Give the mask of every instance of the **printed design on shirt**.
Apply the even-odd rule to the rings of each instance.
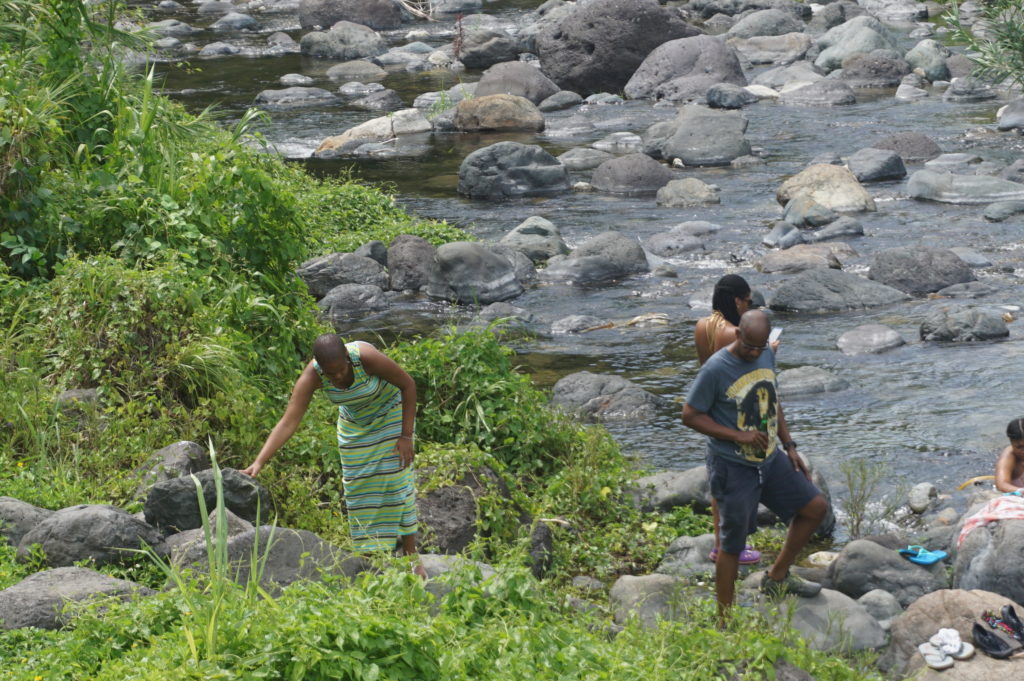
[[[762,451],[751,445],[737,444],[739,454],[748,461],[757,462],[764,461],[775,449],[778,423],[777,410],[778,401],[774,370],[766,368],[760,368],[742,375],[726,390],[726,396],[735,401],[737,412],[737,429],[745,431],[761,431],[767,433],[769,442],[768,450]]]

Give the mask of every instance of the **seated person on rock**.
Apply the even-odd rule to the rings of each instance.
[[[996,487],[1000,492],[1020,494],[1024,494],[1024,417],[1015,419],[1008,424],[1006,431],[1010,444],[1002,450],[996,465],[995,481]]]

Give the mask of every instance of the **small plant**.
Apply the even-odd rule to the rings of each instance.
[[[848,535],[850,539],[856,539],[868,534],[884,530],[886,523],[891,523],[905,496],[905,490],[902,484],[897,485],[896,489],[884,494],[882,490],[883,483],[891,479],[891,470],[887,465],[877,463],[865,457],[844,461],[840,466],[841,475],[848,493],[841,503]]]
[[[952,30],[953,38],[966,44],[973,54],[971,58],[976,64],[975,75],[996,82],[1006,79],[1019,86],[1024,85],[1024,8],[1018,0],[989,0],[977,4],[978,14],[974,25],[965,25],[962,21],[959,1],[954,0],[943,17]]]

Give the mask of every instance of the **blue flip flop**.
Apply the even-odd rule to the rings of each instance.
[[[940,550],[930,551],[921,546],[913,545],[903,549],[899,549],[898,552],[912,562],[921,565],[931,565],[947,557],[947,552]]]

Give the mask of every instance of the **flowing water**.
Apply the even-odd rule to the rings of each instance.
[[[848,155],[894,132],[917,131],[932,137],[946,152],[967,151],[1005,165],[1022,154],[1019,136],[995,132],[994,116],[1004,100],[964,105],[943,102],[939,90],[926,100],[898,104],[890,92],[859,91],[857,105],[831,108],[797,108],[764,101],[745,108],[750,142],[766,163],[757,167],[676,170],[676,178],[693,176],[721,187],[721,205],[674,210],[656,206],[653,197],[628,198],[586,193],[494,203],[468,200],[456,194],[458,164],[473,150],[502,139],[540,144],[554,154],[590,144],[615,131],[643,132],[651,123],[673,117],[675,109],[641,102],[582,107],[594,129],[561,137],[558,124],[581,110],[546,114],[550,134],[441,134],[421,137],[416,154],[404,158],[314,161],[307,158],[322,139],[381,114],[349,110],[342,104],[274,111],[260,129],[273,149],[319,173],[348,173],[372,183],[387,183],[407,210],[423,217],[448,220],[485,241],[495,241],[527,217],[538,214],[556,223],[571,247],[606,229],[644,238],[688,220],[707,220],[722,226],[701,252],[665,261],[679,277],[639,276],[606,287],[536,286],[512,302],[535,315],[535,338],[515,342],[519,362],[541,387],[550,387],[563,375],[582,370],[620,375],[675,401],[653,420],[607,424],[622,446],[656,468],[686,468],[703,461],[703,439],[680,424],[679,402],[698,369],[691,337],[694,321],[707,313],[710,286],[725,272],[739,272],[767,296],[782,277],[757,273],[752,264],[766,251],[759,241],[782,213],[774,194],[781,182],[822,154]],[[775,314],[775,324],[784,327],[779,368],[814,365],[830,369],[851,383],[846,391],[783,400],[792,432],[842,495],[839,464],[860,458],[888,465],[893,483],[930,481],[947,491],[971,476],[991,473],[1006,422],[1024,413],[1014,387],[1024,384],[1024,322],[1010,323],[1011,337],[1004,342],[944,345],[919,342],[918,325],[935,300],[917,300],[892,306],[836,315]],[[977,304],[996,310],[1021,305],[1023,229],[1020,219],[991,224],[981,219],[981,207],[925,203],[906,198],[904,181],[867,184],[878,205],[878,212],[858,215],[866,234],[848,241],[858,255],[844,259],[844,269],[864,273],[878,250],[900,245],[971,246],[994,263],[977,274],[1000,289]],[[279,77],[290,72],[312,76],[317,87],[338,90],[324,74],[334,62],[289,55],[267,56],[266,34],[281,29],[297,39],[302,34],[295,11],[256,15],[267,32],[242,35],[202,32],[189,39],[200,45],[223,39],[244,48],[240,56],[159,65],[166,92],[195,110],[216,103],[230,121],[239,117],[262,89],[280,89]],[[418,297],[342,331],[354,336],[419,332],[433,325],[467,318],[472,312]],[[838,334],[869,321],[891,325],[909,342],[904,347],[879,355],[845,357],[835,346]],[[621,322],[644,313],[665,313],[670,321],[666,326],[611,328],[574,336],[550,336],[550,323],[570,314],[587,314]],[[410,104],[417,95],[479,78],[479,72],[397,72],[382,81]],[[414,24],[384,35],[391,44],[403,44],[407,30],[425,28],[437,47],[452,39],[454,23]],[[513,27],[537,1],[508,0],[487,5],[485,11]],[[190,11],[151,18],[178,18],[200,28],[213,20]],[[573,181],[590,179],[587,173],[572,173]]]

